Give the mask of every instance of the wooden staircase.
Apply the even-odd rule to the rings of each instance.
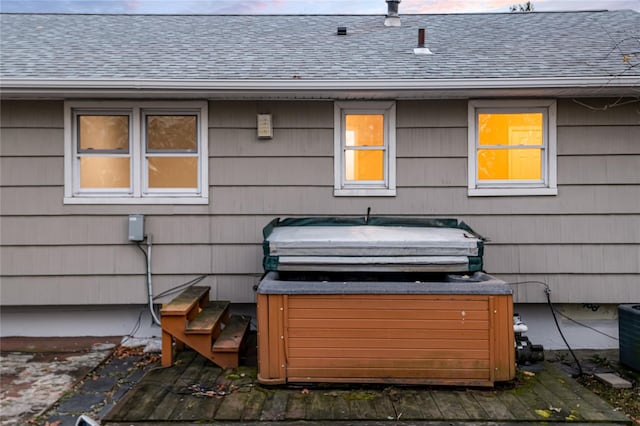
[[[249,319],[239,316],[231,316],[229,312],[229,301],[209,301],[210,286],[193,286],[184,291],[168,304],[163,305],[161,311],[162,345],[162,357],[161,362],[163,367],[172,366],[174,354],[173,346],[174,340],[176,349],[181,349],[185,345],[193,349],[216,364],[223,368],[237,368],[239,363],[239,352],[249,325]]]

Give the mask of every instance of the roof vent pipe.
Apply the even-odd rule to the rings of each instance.
[[[417,47],[413,49],[415,55],[430,55],[434,53],[430,51],[430,49],[425,46],[426,32],[424,28],[419,28],[418,31],[418,43]]]
[[[384,25],[387,26],[397,27],[401,26],[400,18],[398,14],[398,7],[401,0],[385,0],[388,5],[388,11],[385,20]]]

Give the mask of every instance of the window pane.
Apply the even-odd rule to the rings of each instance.
[[[384,179],[384,151],[378,150],[346,150],[345,155],[345,176],[347,181],[372,180],[380,181]]]
[[[542,129],[543,127],[543,113],[521,113],[519,114],[479,114],[478,119],[479,131],[478,129],[479,141],[479,145],[543,145]]]
[[[198,157],[148,157],[148,174],[149,188],[197,188],[198,184]]]
[[[478,150],[478,180],[542,180],[542,150],[533,148],[529,149],[519,149],[482,149]]]
[[[384,146],[384,115],[380,114],[362,115],[349,114],[345,116],[346,130],[346,146]]]
[[[129,116],[90,115],[78,115],[79,137],[79,146],[80,150],[121,150],[128,151],[129,145]]]
[[[130,163],[129,158],[117,157],[80,157],[80,186],[82,189],[95,188],[130,188]]]
[[[146,115],[147,144],[148,150],[166,150],[196,152],[197,148],[197,116],[172,116]]]

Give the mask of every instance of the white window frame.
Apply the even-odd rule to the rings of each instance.
[[[208,204],[209,191],[208,180],[208,103],[203,101],[148,102],[144,101],[66,101],[64,105],[64,129],[65,151],[64,161],[65,171],[64,204]],[[77,115],[86,113],[99,115],[120,114],[128,114],[130,118],[129,153],[131,168],[129,189],[81,189],[79,185],[79,166],[77,146]],[[147,182],[146,130],[145,115],[197,115],[198,188],[191,188],[149,189]]]
[[[334,102],[334,196],[396,196],[396,104],[392,101],[344,101],[342,102]],[[345,168],[346,139],[345,124],[345,115],[350,114],[380,114],[384,116],[384,181],[367,181],[353,182],[347,181],[344,174]]]
[[[557,100],[543,99],[537,100],[472,100],[468,102],[468,196],[519,196],[542,195],[557,195]],[[478,135],[478,113],[512,113],[541,112],[543,116],[542,176],[539,182],[509,180],[484,182],[477,180],[477,153],[479,148]]]

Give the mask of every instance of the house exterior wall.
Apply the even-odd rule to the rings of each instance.
[[[254,287],[262,274],[261,228],[274,217],[328,215],[364,215],[370,206],[373,215],[455,217],[464,220],[475,230],[490,239],[485,251],[485,270],[507,281],[540,280],[550,284],[554,303],[624,303],[640,299],[640,113],[637,103],[595,112],[567,99],[558,100],[558,196],[474,197],[467,196],[467,100],[397,101],[397,197],[333,197],[333,101],[209,101],[209,205],[63,205],[64,181],[63,101],[2,101],[0,128],[2,141],[0,153],[1,299],[3,305],[112,304],[138,304],[146,302],[144,257],[127,238],[127,214],[146,214],[146,232],[153,235],[153,277],[156,294],[202,274],[209,274],[202,284],[212,285],[211,297],[245,303],[255,301]],[[539,285],[515,286],[514,302],[533,303],[546,301]],[[256,113],[273,113],[274,139],[265,141],[256,138]],[[602,106],[603,100],[581,100]]]

